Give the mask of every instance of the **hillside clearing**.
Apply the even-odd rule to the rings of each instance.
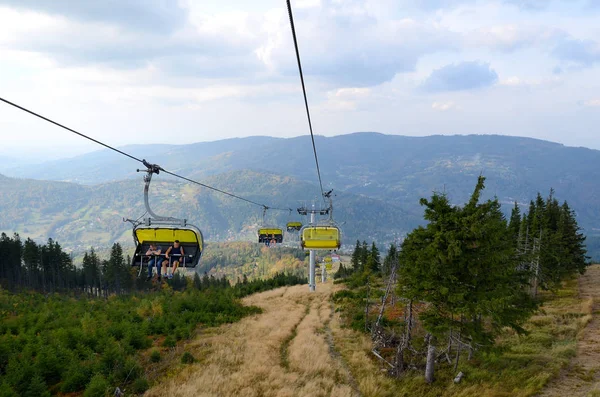
[[[329,298],[333,290],[341,287],[330,284],[318,284],[317,293],[309,293],[307,286],[286,287],[244,298],[244,303],[261,307],[264,312],[244,319],[238,323],[225,325],[207,330],[183,348],[199,360],[188,367],[176,363],[165,380],[147,392],[146,396],[359,396],[535,396],[553,378],[540,396],[596,396],[600,388],[600,351],[599,320],[591,317],[597,310],[600,279],[600,265],[594,265],[576,283],[574,279],[555,295],[548,295],[542,311],[528,322],[529,335],[520,337],[510,332],[498,341],[504,348],[469,363],[462,361],[459,369],[467,374],[461,385],[452,385],[453,372],[440,371],[434,386],[427,386],[419,373],[405,377],[401,382],[384,375],[378,362],[370,354],[371,344],[369,336],[342,326],[339,313],[334,313]]]
[[[147,392],[146,396],[227,396],[234,395],[242,397],[261,396],[358,396],[357,392],[352,388],[353,379],[328,344],[329,323],[332,316],[332,307],[329,301],[331,284],[320,285],[317,293],[309,293],[307,286],[289,287],[254,295],[245,299],[243,303],[261,307],[264,313],[249,317],[237,323],[212,329],[186,345],[185,350],[191,352],[199,361],[179,371],[174,371],[168,379]]]

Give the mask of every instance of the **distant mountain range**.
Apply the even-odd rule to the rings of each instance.
[[[131,225],[122,221],[124,217],[135,219],[141,217],[145,211],[143,204],[143,184],[142,179],[111,182],[90,186],[62,182],[12,178],[0,176],[0,231],[11,233],[15,231],[26,237],[42,240],[51,237],[57,240],[66,248],[82,251],[90,247],[101,248],[118,241],[128,245],[132,244]],[[262,222],[262,208],[223,195],[195,185],[179,182],[170,178],[161,180],[162,174],[152,180],[150,201],[153,210],[160,215],[186,218],[191,223],[201,228],[208,241],[255,240],[257,229]],[[418,223],[418,218],[408,213],[399,205],[363,196],[341,192],[336,198],[335,209],[336,218],[343,228],[346,243],[350,244],[358,238],[381,241],[391,241]],[[204,182],[212,186],[241,195],[251,200],[279,208],[297,207],[306,204],[298,201],[303,198],[317,197],[317,186],[288,177],[251,171],[233,171],[206,178]],[[305,222],[295,211],[291,214],[287,211],[268,211],[266,220],[268,224],[284,225],[288,220],[299,220]]]
[[[347,240],[375,237],[389,241],[420,223],[422,209],[418,205],[419,198],[431,196],[432,191],[446,191],[454,203],[463,203],[472,191],[478,174],[487,176],[487,197],[496,195],[507,208],[515,201],[525,206],[539,190],[545,196],[552,186],[559,200],[567,200],[577,212],[580,224],[591,238],[600,233],[600,151],[566,146],[536,139],[489,135],[409,137],[367,133],[357,133],[333,137],[315,137],[325,189],[334,188],[337,193],[335,216],[344,223]],[[94,241],[103,243],[127,237],[126,228],[119,224],[122,215],[140,216],[143,211],[141,174],[135,171],[142,165],[108,150],[93,153],[34,166],[2,168],[4,190],[0,194],[0,230],[34,229],[39,236],[60,235],[66,229],[71,230],[64,236],[69,245],[89,244]],[[172,171],[233,192],[285,207],[295,207],[314,198],[318,192],[310,137],[287,138],[251,137],[185,145],[131,145],[121,149]],[[252,226],[258,223],[261,211],[246,204],[161,176],[155,179],[162,184],[154,189],[156,207],[169,214],[167,205],[206,228],[208,237],[217,240],[252,236]],[[95,226],[75,232],[76,226],[89,219],[95,219]],[[22,181],[12,178],[31,178],[73,183]],[[283,222],[288,214],[279,214],[277,221]]]

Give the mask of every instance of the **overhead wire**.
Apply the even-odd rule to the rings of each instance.
[[[32,115],[62,128],[107,148],[130,158],[141,163],[142,163],[142,160],[138,158],[97,140],[63,125],[50,119],[30,110],[8,100],[0,97],[0,101],[4,102],[14,107]]]
[[[1,101],[16,108],[50,123],[107,148],[127,157],[145,165],[149,164],[144,160],[134,156],[82,133],[68,127],[51,119],[8,100],[4,98],[0,97],[0,101]],[[159,170],[167,174],[189,182],[223,194],[269,210],[286,211],[290,211],[290,208],[282,208],[269,206],[243,197],[214,187],[194,180],[175,173],[158,166]]]
[[[325,202],[325,193],[323,187],[318,158],[315,142],[312,125],[305,84],[303,74],[299,50],[295,28],[291,4],[290,0],[286,0],[291,29],[294,43],[295,50],[301,82],[309,128],[311,137],[313,150],[316,166],[320,188],[322,197]]]
[[[205,184],[191,179],[166,170],[161,167],[160,170],[165,173],[170,175],[184,180],[189,182],[212,190],[234,198],[262,207],[266,209],[284,211],[288,211],[290,208],[283,208],[273,207],[253,201],[237,195]]]

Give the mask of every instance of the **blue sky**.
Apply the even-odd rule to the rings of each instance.
[[[600,0],[294,0],[293,7],[315,132],[327,136],[363,131],[421,136],[436,134],[500,134],[525,136],[600,149],[597,131],[600,118]],[[227,1],[195,0],[107,0],[99,3],[65,0],[0,0],[0,95],[112,144],[147,143],[185,143],[251,135],[294,136],[308,133],[284,0]],[[75,136],[0,105],[1,155],[56,157],[98,149]]]

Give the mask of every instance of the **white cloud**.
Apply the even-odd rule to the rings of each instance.
[[[342,88],[334,91],[334,96],[344,98],[353,98],[366,97],[370,95],[372,91],[370,88]]]
[[[326,109],[341,111],[355,111],[361,109],[360,105],[365,103],[365,101],[370,99],[373,90],[370,88],[361,87],[361,88],[350,87],[348,88],[343,88],[327,92],[327,100],[323,107]]]
[[[554,42],[565,35],[563,31],[559,29],[542,26],[537,26],[510,24],[478,28],[465,33],[465,42],[467,46],[484,47],[501,51],[513,51],[525,47],[548,47]]]
[[[521,78],[514,76],[503,79],[498,83],[502,86],[513,87],[526,87],[530,88],[543,87],[554,87],[558,85],[562,84],[563,80],[561,77],[551,76],[553,77],[537,78]]]
[[[456,103],[455,103],[451,101],[447,102],[436,102],[432,103],[431,107],[433,110],[442,111],[442,112],[450,110],[457,109]]]
[[[510,133],[600,147],[597,136],[584,135],[600,122],[598,112],[581,112],[581,106],[599,107],[596,99],[600,88],[600,65],[597,48],[590,41],[600,36],[595,12],[556,0],[540,11],[511,5],[502,0],[294,0],[295,19],[309,99],[317,132],[328,135],[363,130],[420,135],[436,133]],[[174,138],[186,142],[258,134],[289,136],[306,133],[303,102],[285,3],[274,0],[243,1],[179,0],[173,17],[150,14],[169,1],[155,0],[146,8],[143,0],[120,0],[146,10],[145,21],[131,22],[102,5],[103,13],[91,13],[92,5],[85,4],[61,13],[55,5],[42,4],[43,0],[27,0],[12,8],[4,1],[0,7],[0,86],[4,95],[112,143],[153,142]],[[4,151],[50,143],[73,148],[79,138],[48,131],[48,126],[0,106],[0,131],[13,131]],[[491,79],[486,89],[459,90],[464,84],[444,85],[452,94],[419,90],[420,83],[445,65],[461,65],[470,60],[488,61],[499,80]],[[448,80],[470,81],[477,76],[469,70]],[[160,30],[147,29],[154,20],[163,24]],[[565,71],[560,75],[552,73],[557,65]],[[568,68],[583,62],[587,68]]]
[[[298,0],[294,3],[294,7],[299,9],[306,8],[320,7],[322,4],[321,0]]]
[[[419,21],[412,18],[383,18],[369,11],[368,2],[358,0],[346,2],[326,1],[322,6],[305,9],[296,20],[296,26],[304,73],[334,87],[354,86],[371,87],[392,80],[396,74],[414,71],[419,58],[424,54],[433,53],[453,47],[453,33],[441,28],[432,22],[424,20]],[[271,70],[286,76],[296,72],[296,63],[287,14],[283,11],[277,14],[272,14],[267,28],[268,38],[255,52]]]
[[[600,99],[593,99],[583,102],[583,105],[589,107],[600,107]]]

